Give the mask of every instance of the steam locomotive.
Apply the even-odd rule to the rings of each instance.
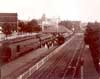
[[[40,48],[40,47],[45,45],[46,44],[49,46],[55,43],[56,42],[57,43],[59,41],[58,45],[59,44],[63,44],[64,42],[64,40],[63,36],[57,37],[59,36],[56,36],[52,34],[39,34],[30,36],[19,37],[14,39],[6,40],[2,41],[2,46],[0,47],[1,53],[0,51],[1,56],[0,54],[2,60],[7,62],[12,60],[18,57],[23,54],[28,53],[30,51]],[[59,38],[61,37],[61,39]],[[62,38],[63,40],[61,40]]]

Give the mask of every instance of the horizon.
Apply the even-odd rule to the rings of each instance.
[[[47,18],[60,17],[62,21],[63,20],[69,20],[76,21],[89,22],[93,22],[97,21],[100,22],[100,8],[99,10],[100,6],[100,1],[98,0],[74,0],[76,1],[70,0],[62,0],[56,1],[58,0],[24,0],[26,1],[22,0],[8,0],[10,1],[4,0],[0,0],[0,13],[18,13],[18,19],[22,20],[26,20],[37,19],[41,18],[43,14],[47,14],[46,15]]]

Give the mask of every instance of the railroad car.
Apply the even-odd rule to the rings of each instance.
[[[20,56],[21,55],[26,53],[32,50],[34,50],[40,47],[46,45],[44,44],[48,44],[46,43],[50,41],[54,39],[53,38],[51,34],[41,34],[43,35],[38,35],[28,36],[16,38],[15,39],[5,40],[2,42],[2,45],[0,49],[1,49],[1,56],[4,61],[9,61],[15,59],[15,58]]]
[[[64,41],[65,41],[63,36],[55,36],[52,34],[44,34],[46,33],[42,34],[32,35],[21,37],[17,37],[13,39],[3,40],[2,42],[2,46],[0,47],[1,53],[0,54],[1,58],[3,61],[7,61],[7,62],[12,60],[18,57],[31,51],[39,48],[46,45],[49,47],[53,44],[54,44],[55,40],[57,44],[58,42],[58,45],[60,45],[64,43]]]

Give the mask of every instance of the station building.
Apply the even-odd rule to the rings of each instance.
[[[16,32],[17,30],[17,15],[18,17],[17,13],[0,13],[0,27],[2,27],[4,23],[9,23],[15,30]],[[0,29],[0,31],[1,31],[1,30]]]

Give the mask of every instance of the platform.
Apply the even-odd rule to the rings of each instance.
[[[7,77],[9,77],[14,73],[16,73],[17,76],[17,73],[21,73],[22,71],[26,69],[33,64],[34,64],[50,53],[50,52],[56,48],[56,45],[55,47],[51,47],[50,49],[44,47],[39,49],[35,51],[33,51],[27,54],[26,55],[19,58],[6,64],[1,67],[1,79],[12,79]]]
[[[99,76],[95,68],[91,54],[90,50],[88,50],[90,49],[86,47],[84,54],[84,60],[83,73],[84,71],[83,76],[84,74],[83,79],[99,79]]]

